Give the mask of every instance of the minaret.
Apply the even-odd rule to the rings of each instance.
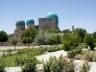
[[[74,24],[72,27],[72,33],[73,35],[74,28]]]

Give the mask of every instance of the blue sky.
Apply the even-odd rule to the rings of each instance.
[[[37,26],[38,22],[38,18],[40,18],[45,17],[47,13],[51,11],[56,13],[57,15],[58,13],[59,21],[59,28],[62,30],[67,29],[69,28],[70,30],[73,24],[75,27],[76,28],[81,27],[79,28],[84,28],[90,33],[94,32],[95,30],[96,32],[96,0],[0,0],[0,30],[4,30],[5,31],[9,34],[13,33],[15,29],[15,24],[19,17],[20,17],[26,21],[31,15],[31,18],[35,20],[35,23]]]

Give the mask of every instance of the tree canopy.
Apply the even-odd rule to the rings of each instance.
[[[84,40],[84,42],[92,49],[90,50],[94,50],[95,44],[95,42],[93,36],[90,34],[86,34]]]
[[[8,40],[8,37],[6,32],[4,31],[0,31],[0,42],[4,42]]]

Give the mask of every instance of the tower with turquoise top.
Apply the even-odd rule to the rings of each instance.
[[[39,18],[39,30],[54,29],[60,29],[58,27],[59,19],[57,14],[53,12],[48,12],[46,16],[43,18]]]
[[[22,34],[25,30],[25,21],[23,19],[19,18],[16,22],[16,30],[14,30],[14,37],[16,40],[17,38],[19,42],[21,40],[21,36]]]
[[[34,27],[35,21],[33,19],[29,18],[26,22],[26,26],[27,28],[32,27]]]

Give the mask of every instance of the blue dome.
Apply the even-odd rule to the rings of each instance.
[[[26,24],[34,24],[35,23],[33,19],[28,19],[26,22]]]
[[[50,13],[47,13],[46,18],[55,18],[56,20],[57,25],[59,21],[58,19],[58,15],[52,12],[48,12]]]
[[[24,20],[20,19],[16,22],[16,26],[25,26],[25,24]]]

